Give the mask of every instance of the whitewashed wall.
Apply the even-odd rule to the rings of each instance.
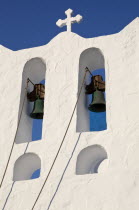
[[[139,48],[139,20],[137,17],[133,22],[117,34],[95,38],[85,39],[73,33],[67,32],[60,33],[49,43],[45,46],[29,49],[22,50],[14,52],[0,45],[0,97],[1,103],[0,114],[1,118],[0,125],[0,174],[2,179],[2,177],[15,134],[17,124],[20,101],[20,96],[22,84],[22,75],[26,62],[33,58],[40,58],[46,63],[46,81],[45,108],[43,127],[43,136],[41,141],[31,142],[28,145],[28,138],[24,142],[26,143],[15,144],[13,153],[11,159],[0,193],[0,209],[11,210],[31,210],[35,200],[47,175],[61,142],[75,104],[77,99],[79,71],[79,62],[82,52],[90,48],[95,48],[99,49],[104,57],[104,61],[106,73],[107,125],[108,130],[99,132],[76,132],[77,124],[77,109],[74,116],[59,157],[36,205],[35,210],[94,210],[138,210],[139,202],[138,196],[139,192],[139,128],[139,62],[138,56]],[[108,157],[102,164],[98,174],[76,175],[76,162],[79,152],[87,147],[93,145],[99,145],[105,149]],[[36,153],[41,160],[41,178],[34,180],[16,181],[13,186],[13,174],[14,164],[18,158],[25,153]]]

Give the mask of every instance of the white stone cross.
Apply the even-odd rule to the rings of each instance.
[[[72,24],[78,22],[76,23],[80,23],[83,17],[80,15],[75,16],[77,17],[71,17],[71,16],[73,12],[73,10],[71,9],[67,9],[69,10],[65,11],[65,13],[67,16],[67,18],[65,20],[59,19],[56,23],[57,26],[62,27],[66,25],[67,27],[67,31],[70,32],[71,32],[71,26]]]

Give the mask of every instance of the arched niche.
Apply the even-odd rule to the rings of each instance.
[[[31,153],[27,153],[19,157],[16,161],[14,165],[13,177],[13,181],[30,180],[32,176],[33,173],[37,170],[41,168],[41,161],[37,154]]]
[[[76,173],[77,175],[90,174],[97,173],[98,171],[99,166],[103,160],[107,159],[107,154],[105,150],[102,146],[98,145],[92,145],[82,150],[79,154],[77,158],[76,169]]]
[[[40,82],[41,81],[45,79],[46,70],[46,66],[42,59],[40,58],[32,58],[31,60],[27,61],[27,62],[24,67],[22,77],[22,83],[20,99],[19,114],[18,118],[19,118],[21,111],[24,98],[26,90],[25,90],[28,78],[35,84],[39,84]],[[31,111],[32,112],[34,102],[29,102],[26,96],[23,109],[19,126],[15,142],[18,144],[19,143],[23,143],[32,141],[32,128],[33,120],[30,116]],[[30,92],[33,90],[33,86],[30,82],[28,85],[28,92]]]
[[[93,74],[94,71],[98,69],[104,69],[105,71],[105,66],[104,57],[100,49],[96,48],[89,48],[87,49],[81,53],[79,63],[79,68],[78,87],[78,93],[79,93],[83,80],[85,72],[85,68],[88,67],[92,74]],[[83,88],[83,89],[80,96],[77,107],[77,120],[76,131],[79,132],[85,132],[90,131],[90,112],[88,109],[88,97],[85,93],[85,88]],[[85,82],[87,85],[90,81],[90,75],[88,72],[86,78]]]

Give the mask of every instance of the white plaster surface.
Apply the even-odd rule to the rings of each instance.
[[[103,160],[107,159],[107,154],[104,148],[99,145],[92,145],[94,146],[90,146],[82,150],[79,154],[77,158],[76,169],[76,173],[77,175],[90,174],[97,173],[98,171],[98,169]]]
[[[34,209],[37,210],[99,210],[138,210],[139,206],[139,166],[138,162],[139,158],[139,75],[139,61],[138,57],[139,51],[139,19],[137,18],[120,32],[116,34],[94,38],[85,39],[71,32],[64,32],[59,34],[47,45],[35,48],[22,50],[14,52],[0,45],[0,94],[1,103],[0,114],[1,118],[0,125],[1,130],[0,135],[0,179],[2,177],[15,134],[16,130],[22,83],[22,75],[26,62],[33,58],[40,58],[46,63],[46,78],[47,82],[46,87],[45,104],[42,141],[28,142],[28,138],[25,143],[15,144],[12,156],[10,162],[0,193],[0,209],[9,210],[31,210],[36,198],[47,175],[61,142],[75,104],[77,99],[78,89],[79,71],[84,71],[79,66],[81,53],[90,48],[93,50],[99,49],[103,56],[106,73],[106,94],[107,116],[107,130],[99,132],[84,132],[80,133],[76,131],[77,117],[77,109],[76,111],[59,156],[48,180]],[[78,155],[82,149],[96,144],[105,148],[108,158],[101,169],[98,174],[76,175],[76,162]],[[33,180],[16,181],[12,189],[13,179],[13,170],[16,160],[25,153],[36,153],[41,160],[41,174],[40,178]],[[23,129],[23,133],[27,131]]]

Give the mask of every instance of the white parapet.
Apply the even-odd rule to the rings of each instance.
[[[29,117],[27,109],[28,103],[26,99],[21,122],[17,135],[16,141],[6,174],[0,192],[0,210],[31,210],[34,203],[48,174],[63,137],[73,111],[81,85],[86,66],[93,71],[100,68],[105,68],[106,76],[106,84],[107,130],[96,132],[89,132],[89,115],[85,103],[85,92],[83,88],[77,107],[61,150],[49,177],[33,210],[101,210],[138,210],[139,202],[138,196],[139,192],[139,128],[139,61],[138,57],[139,51],[139,19],[137,18],[120,32],[116,34],[94,38],[85,39],[73,33],[64,32],[59,34],[47,45],[30,49],[20,50],[14,52],[0,45],[0,93],[1,97],[0,110],[0,132],[0,180],[2,178],[15,135],[16,131],[19,114],[25,91],[26,78],[28,77],[37,84],[41,79],[46,79],[45,101],[42,140],[31,142],[31,133],[32,121]],[[40,179],[28,180],[32,172],[39,167],[41,167]],[[99,168],[99,164],[104,160],[103,165]],[[89,171],[90,164],[92,160],[92,167]]]

